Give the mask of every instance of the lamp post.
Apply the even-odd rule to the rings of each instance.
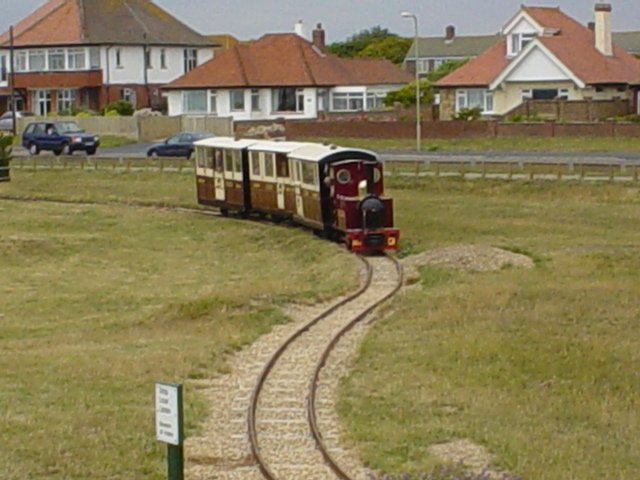
[[[414,44],[415,70],[416,92],[416,143],[417,151],[421,151],[421,113],[420,82],[418,65],[419,53],[419,38],[418,19],[415,14],[408,12],[402,12],[401,15],[404,18],[411,18],[414,23]]]

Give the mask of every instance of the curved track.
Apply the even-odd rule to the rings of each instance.
[[[399,262],[390,256],[361,258],[365,264],[367,273],[364,285],[355,293],[318,316],[291,336],[275,353],[267,363],[259,378],[251,398],[248,417],[249,438],[252,452],[264,477],[268,480],[331,479],[352,480],[350,476],[334,460],[325,444],[317,421],[316,406],[320,373],[332,351],[342,337],[377,307],[396,293],[402,285],[402,272]]]

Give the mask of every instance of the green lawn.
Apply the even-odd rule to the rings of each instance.
[[[471,152],[506,151],[549,152],[619,152],[640,153],[640,138],[628,137],[618,138],[564,137],[547,138],[541,137],[499,137],[492,138],[428,139],[424,139],[422,146],[423,151],[448,151]],[[309,138],[295,139],[301,141],[324,142],[347,147],[355,147],[369,149],[377,151],[384,150],[415,150],[416,146],[415,139],[367,139],[336,137],[324,137],[322,138]]]
[[[430,472],[440,461],[429,452],[429,445],[467,438],[496,454],[495,466],[527,479],[636,480],[640,471],[640,377],[640,296],[640,189],[626,186],[535,183],[468,182],[440,180],[404,181],[400,179],[388,183],[395,200],[398,224],[403,233],[403,254],[454,244],[483,244],[529,252],[539,262],[534,270],[507,269],[493,273],[467,273],[424,268],[420,286],[405,293],[391,317],[377,324],[362,346],[354,372],[342,384],[339,411],[368,465],[391,474]]]
[[[290,301],[315,302],[356,287],[358,262],[331,243],[323,242],[303,230],[232,219],[213,218],[117,204],[92,206],[0,201],[0,295],[2,299],[0,341],[0,478],[10,480],[39,479],[165,479],[164,448],[156,442],[153,427],[153,383],[158,380],[185,382],[187,435],[192,435],[205,415],[206,404],[191,381],[227,371],[226,358],[231,353],[287,319],[279,307]],[[0,184],[0,194],[61,199],[193,205],[194,183],[190,175],[84,173],[80,172],[30,173],[16,171],[10,184]]]

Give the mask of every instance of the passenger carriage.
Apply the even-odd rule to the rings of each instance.
[[[244,140],[223,137],[203,140],[196,143],[196,169],[198,200],[202,204],[220,208],[223,214],[234,211],[247,215],[252,214],[268,215],[275,219],[290,219],[330,238],[344,242],[353,251],[375,251],[397,248],[399,231],[393,227],[393,204],[391,199],[384,196],[383,166],[374,153],[362,150],[308,143]]]

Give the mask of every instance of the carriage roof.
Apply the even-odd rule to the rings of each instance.
[[[194,142],[194,145],[202,147],[220,148],[241,150],[246,148],[254,144],[259,142],[259,140],[247,139],[236,139],[232,137],[213,137]]]
[[[261,141],[252,145],[247,149],[250,151],[257,151],[268,152],[281,153],[288,154],[297,150],[310,144],[306,143],[300,142],[276,141]]]
[[[334,145],[314,144],[307,144],[293,151],[289,155],[290,158],[306,161],[321,163],[340,160],[353,159],[372,160],[377,161],[377,155],[371,151],[360,149],[355,149],[340,147]]]

